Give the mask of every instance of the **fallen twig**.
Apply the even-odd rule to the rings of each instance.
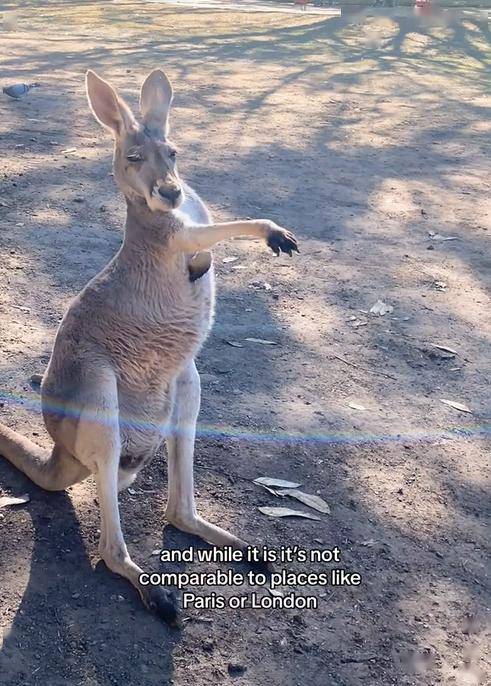
[[[397,378],[394,376],[379,370],[373,370],[369,368],[361,366],[351,362],[340,356],[336,355],[332,355],[332,357],[341,361],[347,365],[355,368],[361,370],[374,374],[383,376],[392,380],[397,381]]]
[[[233,483],[238,479],[240,480],[244,480],[252,482],[253,480],[252,478],[244,477],[237,474],[232,474],[220,468],[210,467],[203,465],[195,464],[195,469],[203,469],[203,470],[215,472],[222,475],[229,479],[230,482]]]

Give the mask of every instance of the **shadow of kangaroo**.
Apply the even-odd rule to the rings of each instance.
[[[100,555],[110,569],[126,578],[137,588],[145,605],[171,624],[179,619],[174,593],[161,587],[144,586],[140,581],[142,569],[131,560],[122,533],[118,504],[118,490],[127,487],[165,439],[168,453],[168,500],[165,516],[170,523],[217,546],[245,547],[246,542],[198,516],[194,500],[193,461],[196,423],[200,401],[200,381],[194,360],[211,327],[214,307],[214,280],[210,249],[215,243],[241,235],[263,238],[276,254],[298,250],[295,235],[267,220],[257,220],[214,223],[204,203],[192,189],[181,181],[176,168],[176,151],[168,137],[168,117],[173,95],[171,84],[162,70],[153,70],[143,83],[140,95],[140,122],[111,85],[89,70],[86,77],[87,98],[97,120],[114,135],[114,177],[127,202],[127,215],[123,245],[106,267],[90,281],[72,303],[59,326],[52,354],[41,385],[43,418],[54,445],[51,453],[0,424],[0,453],[43,489],[62,490],[94,473],[97,485],[101,520]]]

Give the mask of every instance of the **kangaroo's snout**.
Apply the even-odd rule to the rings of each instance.
[[[157,189],[160,196],[169,202],[174,206],[175,206],[180,202],[182,194],[182,189],[179,187],[174,187],[170,188],[165,186],[161,186]]]

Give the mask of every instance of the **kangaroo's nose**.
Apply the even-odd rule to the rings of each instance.
[[[161,196],[172,203],[175,203],[180,197],[182,192],[180,188],[173,188],[159,187],[158,191]]]

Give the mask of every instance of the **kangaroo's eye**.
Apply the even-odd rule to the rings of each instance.
[[[177,155],[177,151],[173,149],[174,150],[170,150],[169,155],[172,160],[176,159]]]
[[[140,151],[135,149],[130,149],[127,153],[126,157],[128,161],[133,162],[138,162],[142,161],[143,157]]]

